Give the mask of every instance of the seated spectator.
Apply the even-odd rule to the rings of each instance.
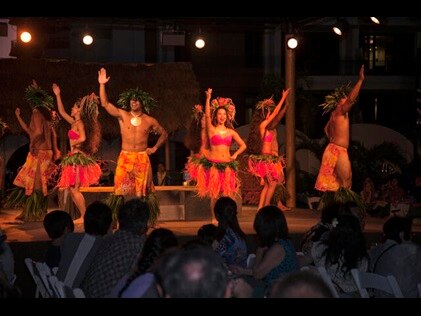
[[[234,265],[245,268],[248,254],[246,242],[246,236],[239,225],[237,215],[237,204],[231,197],[220,197],[216,202],[214,208],[215,217],[218,222],[216,236],[216,245],[215,250],[224,260],[227,266]]]
[[[61,255],[61,250],[60,248],[65,237],[69,233],[74,231],[74,224],[70,214],[62,210],[55,210],[50,212],[44,217],[43,224],[44,228],[48,235],[51,240],[51,244],[47,250],[45,257],[45,261],[47,265],[51,268],[58,267],[60,261]]]
[[[156,288],[155,278],[153,273],[156,267],[156,264],[160,257],[167,252],[175,249],[178,245],[178,241],[174,233],[170,230],[163,228],[157,228],[147,238],[134,271],[121,278],[111,293],[111,297],[116,298],[124,298],[159,297]]]
[[[333,298],[332,294],[329,288],[320,276],[311,271],[297,271],[289,274],[283,278],[279,280],[275,281],[271,288],[270,295],[269,297],[274,298]]]
[[[359,219],[353,215],[343,215],[338,217],[338,224],[330,231],[327,239],[314,243],[311,253],[316,266],[321,266],[325,267],[333,282],[336,287],[338,292],[341,297],[351,297],[357,294],[357,288],[353,280],[351,273],[351,269],[355,268],[364,271],[368,271],[368,257],[365,240]]]
[[[117,283],[123,276],[131,271],[143,247],[148,227],[148,223],[150,216],[150,209],[148,203],[139,198],[134,198],[125,202],[119,210],[117,215],[118,219],[119,229],[111,235],[105,237],[103,242],[87,272],[81,284],[81,288],[87,297],[92,298],[99,298],[108,297]]]
[[[258,247],[256,251],[256,256],[254,264],[252,268],[244,268],[233,266],[230,267],[232,271],[237,274],[251,275],[256,280],[262,280],[254,285],[254,297],[263,297],[270,286],[273,282],[289,273],[299,269],[299,264],[295,249],[289,237],[288,228],[285,216],[278,206],[271,205],[260,208],[256,215],[253,226],[257,235]]]
[[[230,297],[232,290],[226,269],[222,258],[213,251],[207,248],[198,248],[190,250],[179,250],[171,253],[166,256],[160,262],[156,274],[158,289],[161,297],[170,298],[217,298]]]
[[[384,276],[391,275],[395,276],[404,296],[413,298],[418,297],[417,283],[421,281],[421,248],[411,242],[411,235],[412,223],[411,219],[395,216],[388,219],[383,226],[384,242],[370,250],[369,254],[370,258],[370,271]],[[374,297],[391,297],[384,293],[378,291],[374,291]]]
[[[111,234],[112,212],[109,206],[101,202],[97,201],[88,205],[84,217],[84,233],[70,233],[64,238],[61,249],[62,254],[57,273],[57,278],[72,288],[79,287],[85,275],[96,255],[103,241],[102,237],[107,234]]]
[[[154,184],[160,186],[171,185],[171,178],[168,174],[165,166],[164,163],[160,162],[158,165],[156,175],[155,173],[154,180]]]
[[[9,245],[6,241],[8,236],[0,230],[0,298],[15,297],[20,297],[21,295],[20,290],[14,286],[14,282],[16,277],[14,267],[14,256],[12,251]]]
[[[218,227],[213,224],[206,224],[201,226],[197,232],[197,238],[202,241],[213,249],[215,249],[218,243],[217,240]]]

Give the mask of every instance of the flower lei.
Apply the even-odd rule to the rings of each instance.
[[[39,87],[35,80],[33,80],[31,85],[28,86],[25,91],[25,98],[32,108],[34,109],[41,106],[44,107],[48,108],[50,111],[54,106],[54,100],[52,96],[51,96],[44,90]]]
[[[197,104],[193,106],[193,117],[196,122],[199,122],[204,113],[203,110],[203,106],[201,104]]]
[[[130,101],[132,100],[141,101],[141,105],[144,111],[149,114],[151,110],[157,106],[157,101],[153,98],[150,95],[150,94],[144,91],[139,88],[134,88],[136,89],[129,89],[124,92],[120,94],[117,104],[123,108],[124,109],[129,109],[130,107]]]
[[[337,88],[330,94],[325,97],[325,102],[319,105],[319,106],[323,108],[323,115],[335,109],[337,105],[341,100],[342,98],[346,98],[352,89],[350,85],[350,83],[342,85],[338,88]]]
[[[232,122],[235,120],[235,112],[236,114],[235,106],[231,98],[227,98],[217,97],[217,98],[212,100],[211,103],[211,111],[212,115],[219,107],[222,107],[226,109],[227,115],[228,120]]]

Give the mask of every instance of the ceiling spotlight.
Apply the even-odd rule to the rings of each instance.
[[[380,24],[380,19],[377,17],[370,17],[371,21],[376,24]]]
[[[291,49],[295,49],[298,45],[298,41],[296,37],[292,36],[287,39],[287,47]]]
[[[333,32],[338,35],[341,36],[347,31],[349,27],[349,23],[344,19],[338,19],[336,24],[332,27]]]
[[[31,41],[32,37],[30,33],[26,31],[25,31],[21,33],[20,38],[22,42],[27,43]]]
[[[206,44],[204,39],[203,38],[199,36],[196,40],[195,43],[196,48],[201,49],[206,45],[204,44]]]
[[[86,45],[91,45],[93,42],[93,37],[89,34],[87,34],[83,36],[83,43]]]

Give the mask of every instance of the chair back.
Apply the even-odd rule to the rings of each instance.
[[[375,273],[363,272],[357,269],[352,269],[351,272],[354,281],[358,289],[359,293],[362,298],[369,298],[370,296],[367,289],[374,289],[382,291],[392,295],[396,298],[403,298],[403,295],[398,283],[397,282],[395,277],[391,275],[387,276],[383,276]]]

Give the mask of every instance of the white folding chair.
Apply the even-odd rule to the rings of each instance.
[[[308,197],[307,200],[308,205],[309,209],[318,209],[318,206],[320,201],[320,197]]]
[[[254,264],[256,256],[254,253],[252,253],[248,255],[246,263],[247,268],[252,268]]]
[[[50,276],[49,279],[50,283],[54,289],[55,292],[58,298],[84,298],[86,297],[84,293],[80,288],[76,288],[74,289],[68,286],[62,282],[63,281],[58,280],[56,276]]]
[[[43,281],[42,281],[40,276],[36,267],[36,263],[30,258],[25,258],[24,260],[25,264],[33,279],[36,285],[35,299],[36,298],[47,298],[51,297],[45,286]]]
[[[359,293],[362,298],[369,298],[370,296],[367,289],[374,289],[382,291],[392,295],[396,298],[403,298],[403,295],[398,283],[397,282],[395,277],[391,275],[387,276],[383,276],[375,273],[363,272],[357,269],[352,269],[351,272],[354,281],[358,289]]]

